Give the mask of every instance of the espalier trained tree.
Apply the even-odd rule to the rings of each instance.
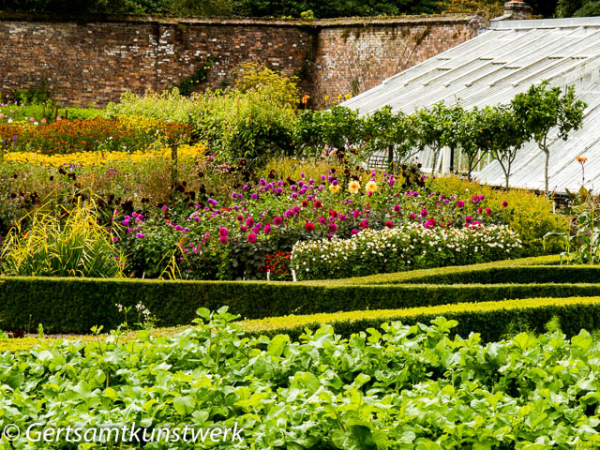
[[[426,147],[430,148],[433,153],[432,175],[435,175],[441,150],[447,146],[453,148],[456,144],[454,137],[454,131],[456,126],[457,110],[458,107],[447,107],[444,102],[439,102],[428,108],[423,108],[416,113],[416,121],[419,145],[422,150]]]
[[[390,170],[394,171],[394,161],[397,160],[404,162],[408,160],[418,152],[416,127],[414,125],[414,117],[406,114],[400,111],[394,114],[390,106],[386,106],[381,109],[366,117],[365,121],[364,130],[367,136],[369,149],[376,151],[386,151],[388,156],[388,165]]]
[[[548,82],[544,81],[540,84],[531,86],[527,92],[516,95],[511,104],[514,111],[514,118],[525,131],[530,139],[534,140],[545,155],[545,193],[549,192],[549,166],[550,154],[549,141],[553,132],[557,132],[557,137],[566,141],[571,131],[579,129],[582,125],[584,113],[587,104],[580,100],[575,100],[575,91],[573,86],[568,86],[564,92],[560,87],[548,88]]]
[[[485,152],[490,153],[493,158],[498,161],[505,175],[505,187],[508,192],[512,165],[519,151],[527,140],[527,134],[522,123],[516,120],[514,111],[509,106],[503,105],[491,107],[487,106],[481,113],[482,115],[479,121],[479,131],[475,136],[478,146]]]

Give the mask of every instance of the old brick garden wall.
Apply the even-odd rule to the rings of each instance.
[[[2,15],[0,19],[0,91],[36,87],[46,79],[54,98],[63,105],[103,105],[119,99],[121,93],[129,90],[140,93],[149,88],[160,90],[172,87],[208,60],[212,61],[207,80],[200,88],[226,86],[232,79],[232,72],[244,61],[260,61],[289,75],[298,75],[303,91],[309,94],[317,106],[323,106],[325,97],[335,98],[341,94],[356,94],[376,85],[386,78],[475,36],[484,24],[479,17],[441,17],[396,19],[293,21],[271,20],[161,19],[134,17],[116,17],[60,18]]]

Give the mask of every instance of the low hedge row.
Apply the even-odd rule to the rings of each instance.
[[[327,284],[362,285],[393,284],[414,283],[423,280],[435,280],[450,276],[457,277],[456,280],[463,276],[465,280],[460,283],[469,283],[473,273],[483,272],[487,272],[509,268],[515,268],[518,270],[535,266],[547,266],[549,271],[556,268],[564,268],[569,266],[560,266],[560,256],[555,255],[535,257],[501,261],[462,266],[452,266],[430,269],[424,269],[386,274],[382,274],[351,278],[326,282]],[[529,282],[529,277],[525,276],[523,282]],[[317,280],[312,283],[319,283]],[[515,280],[512,282],[519,282]]]
[[[495,302],[467,303],[395,310],[361,311],[301,316],[289,316],[241,322],[243,329],[252,334],[287,334],[296,339],[308,329],[314,330],[325,324],[333,325],[336,333],[346,336],[373,328],[379,328],[385,322],[400,321],[405,324],[428,323],[436,317],[443,316],[450,320],[458,320],[458,326],[452,331],[466,338],[472,332],[480,333],[484,340],[490,342],[499,340],[520,331],[544,332],[547,323],[557,316],[559,320],[562,331],[569,336],[577,335],[583,328],[589,331],[600,329],[600,297],[578,297],[574,298],[535,298]]]
[[[405,280],[404,283],[430,284],[508,284],[513,283],[517,284],[536,283],[600,283],[600,267],[580,266],[529,266],[525,267],[509,267],[493,268],[482,270],[474,270],[460,273],[430,274]]]
[[[228,305],[230,312],[248,319],[282,316],[292,314],[307,314],[384,309],[394,309],[457,303],[540,297],[600,296],[600,284],[526,284],[462,285],[398,284],[390,285],[364,285],[246,282],[210,282],[96,279],[24,278],[15,277],[0,280],[0,329],[34,331],[40,322],[48,332],[86,333],[95,325],[103,325],[105,329],[113,329],[124,321],[124,315],[117,310],[116,303],[134,308],[128,318],[129,323],[135,323],[135,305],[140,301],[158,319],[157,326],[187,325],[191,323],[199,306],[213,310]]]

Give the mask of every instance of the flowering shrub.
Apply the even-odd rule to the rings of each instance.
[[[337,239],[302,242],[295,243],[292,253],[291,265],[301,279],[344,278],[355,276],[452,265],[473,264],[518,256],[522,248],[522,244],[516,233],[504,226],[475,226],[459,229],[432,229],[426,226],[411,224],[398,228],[378,230],[367,230],[349,239]]]

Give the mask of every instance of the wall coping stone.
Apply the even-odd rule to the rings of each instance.
[[[205,18],[175,17],[144,15],[88,14],[90,15],[54,15],[4,12],[0,12],[0,21],[47,22],[59,23],[74,22],[78,24],[122,22],[127,23],[145,23],[161,25],[191,26],[198,25],[243,26],[312,28],[316,29],[344,27],[384,27],[394,25],[405,25],[409,26],[422,25],[451,25],[463,23],[470,24],[480,16],[472,15],[431,15],[409,16],[379,17],[365,17],[330,19],[277,19],[255,18]]]

